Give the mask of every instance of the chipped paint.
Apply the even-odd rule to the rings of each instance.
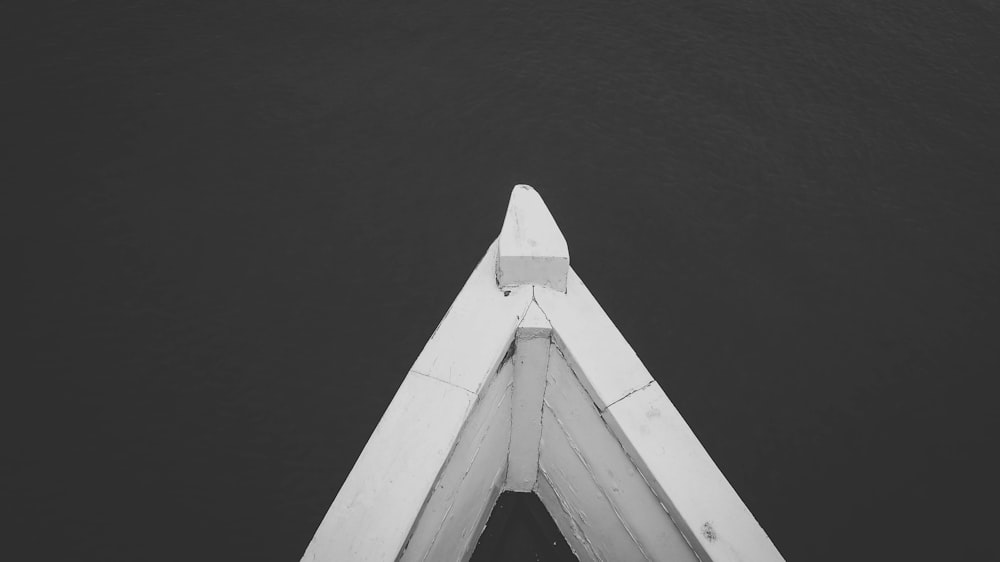
[[[408,373],[308,547],[302,560],[423,561],[468,560],[502,489],[536,492],[581,561],[781,561],[779,553],[609,318],[570,267],[561,234],[534,189],[519,185],[513,192],[501,236],[490,247]]]
[[[304,560],[393,560],[401,548],[429,493],[438,473],[451,451],[475,398],[466,391],[431,378],[411,373],[404,381],[316,532],[304,555]]]
[[[551,325],[533,302],[517,330],[516,341],[516,350],[513,357],[514,375],[511,426],[511,437],[509,449],[509,466],[505,488],[512,491],[529,492],[533,490],[537,473],[539,444],[541,431],[542,399],[546,382],[545,377],[549,355]]]
[[[590,467],[584,464],[555,418],[550,408],[546,408],[543,415],[542,430],[542,444],[539,457],[539,466],[578,531],[591,546],[597,561],[642,560],[647,559],[596,482]]]
[[[599,376],[586,376],[581,379],[595,402],[603,411],[609,405],[640,388],[649,384],[653,379],[625,339],[571,267],[568,274],[568,286],[566,294],[543,287],[535,287],[534,297],[554,328],[553,339],[564,353],[573,368],[579,373],[603,373]]]
[[[553,419],[566,436],[575,454],[579,457],[630,535],[650,558],[692,562],[696,559],[688,543],[638,469],[627,455],[625,449],[604,422],[599,411],[558,349],[553,349],[548,371],[545,404],[553,413]]]
[[[780,554],[705,450],[689,427],[656,383],[611,406],[602,416],[651,485],[699,556],[702,561],[783,560]],[[701,532],[706,521],[711,521],[712,534]]]
[[[556,494],[549,478],[543,469],[540,468],[534,491],[539,497],[574,553],[580,560],[588,561],[597,560],[593,548],[569,513],[569,509]]]
[[[509,439],[510,397],[510,380],[514,369],[509,362],[500,372],[499,376],[502,386],[495,406],[489,400],[482,405],[490,410],[488,420],[472,439],[476,444],[475,449],[465,468],[465,472],[457,482],[444,482],[443,492],[450,488],[454,491],[448,495],[451,502],[433,541],[424,554],[421,560],[432,562],[440,560],[458,560],[478,539],[481,529],[477,527],[482,514],[489,511],[493,505],[489,501],[495,490],[501,487],[506,473],[506,445]],[[454,465],[460,470],[464,465],[457,460],[448,464],[449,470]],[[404,553],[404,560],[412,559]]]
[[[510,395],[513,367],[508,361],[490,381],[484,389],[461,431],[455,447],[446,462],[424,507],[417,520],[401,559],[405,561],[442,559],[431,554],[445,548],[444,542],[462,543],[455,536],[455,515],[469,510],[464,506],[472,497],[485,504],[486,494],[482,493],[484,473],[492,473],[505,466],[505,461],[494,452],[498,447],[505,452],[503,441],[509,439]],[[441,537],[448,537],[443,543]]]

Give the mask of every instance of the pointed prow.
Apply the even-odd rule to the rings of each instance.
[[[499,238],[496,269],[498,285],[502,288],[520,285],[541,285],[566,293],[569,257],[567,244],[553,217],[539,195],[531,186],[521,184],[514,187]]]

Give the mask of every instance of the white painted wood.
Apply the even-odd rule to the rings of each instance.
[[[611,406],[603,416],[673,516],[703,561],[779,561],[784,559],[705,450],[679,413],[658,385],[654,383]]]
[[[510,436],[510,405],[513,365],[509,360],[501,370],[487,399],[482,402],[482,407],[488,409],[487,420],[472,439],[474,445],[468,449],[469,459],[457,458],[450,459],[448,469],[462,475],[458,482],[440,480],[440,491],[453,498],[443,522],[426,554],[420,559],[429,562],[460,559],[468,552],[472,551],[485,525],[484,515],[492,509],[491,499],[495,499],[504,482],[507,466],[507,446]]]
[[[303,557],[302,561],[390,561],[396,559],[442,467],[452,450],[476,396],[462,388],[413,372],[407,375],[315,534]]]
[[[516,185],[512,192],[503,226],[499,238],[499,252],[496,264],[496,278],[501,287],[510,287],[521,285],[533,285],[546,286],[562,292],[566,292],[566,277],[569,264],[569,255],[566,241],[540,196],[529,185]]]
[[[551,326],[536,304],[532,302],[516,332],[516,344],[514,356],[513,413],[506,490],[529,492],[533,489],[537,474],[542,405],[549,354]]]
[[[469,516],[489,509],[492,504],[487,504],[497,473],[505,474],[507,443],[510,437],[510,398],[514,367],[509,359],[483,389],[463,428],[452,453],[437,479],[432,492],[416,523],[401,557],[405,562],[431,560],[456,560],[478,536],[479,529],[473,528],[478,518]]]
[[[551,324],[536,302],[531,302],[517,329],[517,337],[521,339],[540,338],[549,338],[551,334]]]
[[[411,369],[334,501],[302,558],[307,561],[366,561],[397,560],[412,531],[417,531],[426,505],[439,496],[431,490],[439,482],[441,497],[452,500],[451,512],[428,511],[428,524],[432,530],[435,516],[441,520],[442,539],[435,541],[436,531],[420,549],[448,551],[454,560],[460,558],[476,539],[481,528],[475,529],[481,513],[489,512],[488,498],[495,498],[505,481],[510,427],[509,383],[513,367],[508,364],[502,408],[490,416],[492,423],[469,422],[474,404],[489,403],[478,394],[496,372],[514,340],[515,330],[532,299],[532,287],[524,286],[502,291],[495,282],[496,245],[495,241],[470,277]],[[488,427],[474,462],[466,457],[467,441],[478,439],[472,427]],[[453,478],[455,471],[469,472],[464,478]]]
[[[501,235],[481,260],[409,372],[318,529],[302,560],[312,561],[447,561],[469,559],[498,494],[504,489],[536,492],[581,560],[664,560],[693,562],[695,553],[702,562],[783,560],[779,553],[601,307],[569,266],[564,239],[538,195],[528,186],[515,187]]]
[[[687,541],[674,524],[665,508],[626,453],[621,444],[605,423],[599,411],[559,351],[554,346],[549,361],[544,402],[573,446],[573,450],[587,468],[589,474],[633,538],[650,560],[678,562],[697,562],[695,555]]]
[[[473,555],[480,537],[485,530],[493,508],[503,490],[503,485],[505,477],[505,473],[498,471],[496,474],[488,495],[483,503],[486,509],[481,511],[477,519],[469,519],[470,522],[475,521],[474,527],[474,534],[471,539],[467,544],[465,553],[460,558],[461,562],[467,562]]]
[[[535,299],[553,326],[554,330],[553,339],[563,351],[574,370],[579,373],[587,373],[592,375],[581,379],[596,404],[602,409],[634,391],[650,383],[653,379],[625,339],[571,267],[568,274],[568,285],[565,293],[541,287],[535,287]]]
[[[569,268],[566,292],[540,286],[534,288],[534,298],[552,326],[552,340],[618,441],[701,560],[783,560],[780,554],[648,372],[633,350],[574,271]],[[546,424],[550,420],[561,423],[568,442],[573,443],[572,435],[577,434],[583,445],[569,448],[583,460],[592,440],[581,437],[600,434],[584,428],[587,417],[575,418],[572,412],[560,411],[559,386],[553,385],[551,375],[546,392],[540,467],[548,477],[559,464],[545,441],[557,435]],[[615,457],[608,452],[605,442],[605,451],[590,456],[597,489],[613,490],[621,485],[599,472],[613,467]],[[617,505],[623,522],[640,521],[647,503],[636,496]],[[584,496],[564,493],[557,481],[552,488],[571,515],[585,503]],[[633,529],[643,545],[656,543],[640,525]],[[550,360],[548,371],[558,370],[558,364]]]
[[[534,491],[545,507],[573,552],[581,562],[589,562],[596,561],[597,557],[583,537],[581,532],[569,514],[569,508],[563,504],[551,486],[546,478],[542,477],[537,479]]]
[[[596,560],[611,562],[642,561],[647,559],[629,533],[618,515],[596,483],[590,470],[583,462],[576,447],[570,440],[551,409],[546,407],[543,412],[541,447],[539,453],[539,481],[544,479],[559,500],[560,508],[566,511],[580,540],[588,545],[588,550],[594,554]]]
[[[410,370],[431,376],[476,393],[502,359],[512,342],[515,329],[532,299],[532,288],[528,286],[508,288],[505,292],[496,285],[494,267],[498,245],[495,241],[470,277]]]

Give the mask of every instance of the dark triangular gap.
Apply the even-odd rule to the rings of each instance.
[[[505,492],[500,495],[472,556],[471,562],[520,562],[524,561],[549,562],[578,561],[538,497],[532,493]]]

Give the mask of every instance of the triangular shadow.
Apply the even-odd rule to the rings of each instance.
[[[470,561],[475,562],[518,562],[525,561],[548,562],[577,562],[577,558],[573,553],[562,534],[537,495],[530,493],[508,492],[501,493]]]

